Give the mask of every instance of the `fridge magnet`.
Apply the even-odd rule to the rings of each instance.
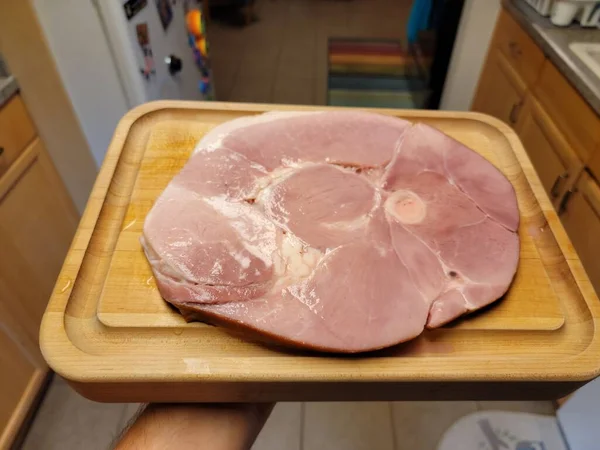
[[[205,24],[202,15],[202,11],[198,8],[192,8],[186,7],[186,26],[188,34],[188,40],[189,44],[192,49],[196,65],[200,73],[201,77],[198,87],[202,94],[208,99],[212,98],[212,93],[210,81],[208,58],[208,44],[206,38]]]
[[[169,0],[156,0],[156,3],[160,19],[164,30],[166,31],[168,27],[172,20],[173,15],[171,5]]]
[[[144,67],[140,68],[140,72],[147,81],[152,75],[156,75],[153,56],[152,50],[150,46],[150,42],[149,38],[148,27],[146,23],[143,23],[136,25],[136,33],[138,42],[141,48],[143,53],[144,63]]]
[[[147,0],[128,0],[123,6],[125,13],[127,19],[129,20],[132,18],[141,10],[147,5]]]

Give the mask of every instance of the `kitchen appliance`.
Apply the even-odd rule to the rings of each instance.
[[[194,50],[190,44],[190,39],[186,25],[186,8],[200,8],[201,4],[195,0],[189,0],[163,3],[150,0],[146,2],[117,0],[100,1],[94,0],[95,5],[111,51],[128,102],[131,107],[151,100],[168,99],[203,100],[210,97],[210,89],[206,89],[206,84],[210,84],[210,76],[202,73],[195,58]],[[206,66],[209,66],[207,57]]]
[[[600,2],[597,0],[523,0],[543,16],[549,17],[552,23],[557,26],[570,26],[574,21],[583,27],[600,27]]]
[[[530,5],[537,11],[544,16],[548,16],[550,14],[552,6],[554,0],[523,0],[526,2]]]
[[[576,21],[582,26],[587,27],[592,27],[598,25],[598,17],[600,17],[600,2],[587,0],[555,0],[550,17],[551,22],[555,25],[560,26],[567,26]]]

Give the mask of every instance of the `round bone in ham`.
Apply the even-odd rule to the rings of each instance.
[[[156,202],[145,220],[142,243],[163,298],[179,309],[186,319],[207,321],[243,329],[293,346],[324,351],[353,353],[383,348],[415,338],[427,327],[434,328],[495,301],[507,291],[517,269],[519,250],[518,228],[519,212],[512,184],[487,160],[434,128],[376,114],[338,111],[307,113],[271,113],[239,119],[218,126],[203,139],[182,171],[174,178]]]

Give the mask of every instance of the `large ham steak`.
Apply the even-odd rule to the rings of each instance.
[[[170,183],[145,219],[142,243],[163,297],[181,311],[185,318],[235,326],[295,346],[333,352],[362,352],[390,346],[417,337],[425,327],[438,327],[466,313],[490,304],[506,292],[517,269],[519,249],[518,228],[519,214],[513,186],[492,164],[471,150],[432,127],[375,114],[345,111],[341,112],[270,113],[226,122],[205,136],[182,171]]]

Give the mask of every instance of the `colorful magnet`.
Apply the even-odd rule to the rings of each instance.
[[[152,50],[150,46],[150,42],[149,38],[148,27],[146,23],[143,23],[136,25],[136,31],[137,39],[142,51],[144,60],[144,67],[139,70],[147,81],[151,75],[155,75],[156,71],[155,70],[154,62]]]
[[[156,0],[156,3],[160,19],[164,30],[166,31],[168,27],[172,20],[173,16],[171,5],[169,0]]]
[[[147,5],[147,0],[128,0],[123,6],[125,13],[127,19],[129,20],[132,18],[141,10]]]

